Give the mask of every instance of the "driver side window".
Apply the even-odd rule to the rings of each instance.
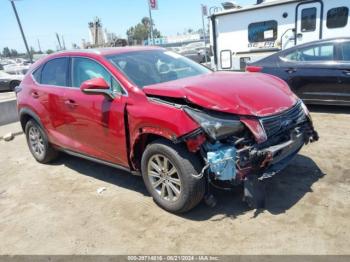
[[[121,86],[103,66],[96,62],[90,59],[84,58],[72,58],[72,87],[79,88],[83,82],[95,78],[103,78],[109,85],[113,91],[120,93],[124,93]]]

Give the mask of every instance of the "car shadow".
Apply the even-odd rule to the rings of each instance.
[[[266,186],[266,206],[264,210],[255,210],[253,218],[257,217],[262,212],[267,211],[274,215],[278,215],[284,213],[291,208],[308,193],[312,191],[312,185],[324,176],[324,175],[317,165],[313,160],[306,156],[298,154],[293,160],[287,168],[280,172],[280,173],[269,179],[265,180]],[[209,208],[203,202],[195,209],[189,213],[183,216],[192,220],[221,220],[227,218],[235,218],[251,210],[246,203],[242,201],[243,195],[243,187],[238,187],[231,191],[226,191],[214,190],[215,197],[217,198],[217,205],[213,208]]]
[[[126,171],[101,164],[96,163],[91,161],[65,154],[66,153],[61,153],[59,158],[49,165],[63,165],[70,169],[74,170],[80,174],[94,178],[117,186],[136,191],[141,193],[149,197],[149,195],[143,183],[142,177],[134,175]]]
[[[350,114],[350,107],[348,106],[342,106],[324,105],[314,105],[308,104],[307,106],[310,112],[313,113],[323,113],[342,114]]]
[[[252,218],[256,217],[262,212],[267,211],[273,215],[277,215],[285,212],[292,207],[309,192],[312,192],[312,185],[324,176],[322,172],[314,161],[308,157],[303,155],[297,155],[288,167],[279,174],[270,179],[266,180],[266,206],[265,210],[256,210]],[[149,197],[141,177],[131,175],[127,172],[79,158],[63,154],[60,158],[51,165],[63,165],[83,175],[89,176],[111,184],[139,192]],[[220,190],[215,188],[210,188],[217,201],[216,207],[210,207],[202,201],[197,207],[187,213],[179,215],[183,218],[196,221],[210,220],[214,221],[229,218],[235,218],[246,213],[251,210],[246,203],[242,201],[243,193],[243,187],[239,186],[229,191]]]

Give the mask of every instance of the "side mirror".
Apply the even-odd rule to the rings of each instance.
[[[116,98],[115,97],[114,95],[110,90],[110,88],[107,82],[102,78],[94,78],[83,82],[80,87],[80,89],[83,93],[90,94],[101,94],[107,96],[112,99]]]

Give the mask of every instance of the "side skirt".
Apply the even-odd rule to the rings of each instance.
[[[104,165],[105,165],[122,170],[132,174],[133,175],[141,176],[140,175],[142,174],[138,171],[131,171],[129,168],[119,165],[106,161],[99,159],[83,154],[66,149],[64,149],[60,148],[61,151],[73,156],[81,158],[94,162]]]

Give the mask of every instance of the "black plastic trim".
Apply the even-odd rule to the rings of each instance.
[[[40,126],[40,127],[44,129],[44,127],[38,115],[30,109],[28,108],[22,108],[21,110],[20,108],[19,115],[20,122],[23,130],[24,132],[25,126],[22,126],[22,118],[26,115],[28,115],[34,119]]]
[[[73,156],[79,157],[91,161],[101,164],[116,168],[123,170],[127,172],[131,173],[131,170],[127,167],[126,167],[116,164],[103,160],[90,156],[67,149],[62,148],[58,150],[60,150],[64,152]]]

